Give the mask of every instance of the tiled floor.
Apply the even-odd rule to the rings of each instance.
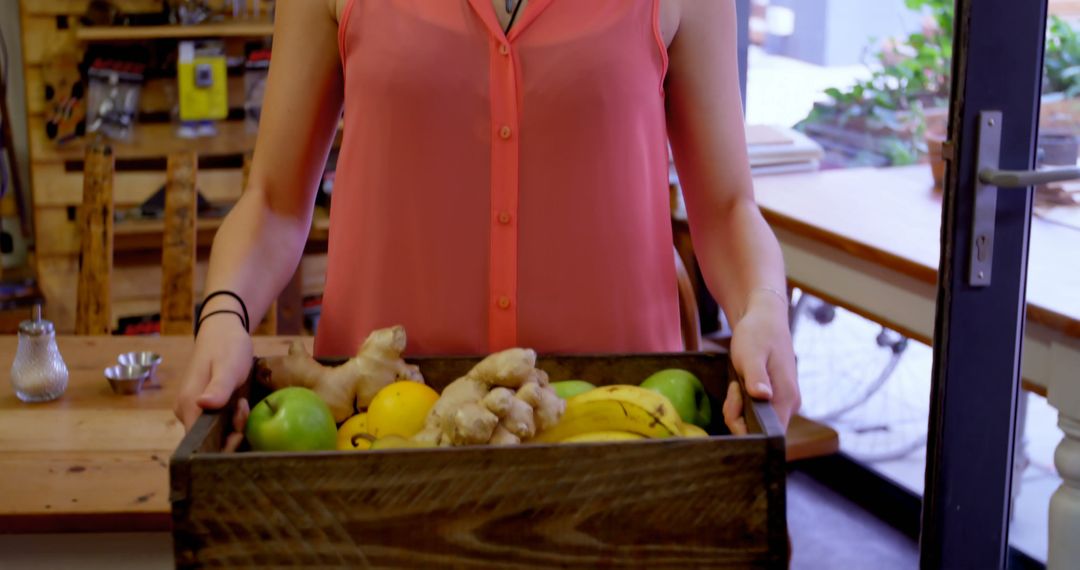
[[[788,478],[788,521],[792,542],[792,568],[796,570],[819,570],[872,568],[876,570],[909,570],[917,567],[918,551],[916,542],[877,519],[849,501],[805,475],[794,473]]]

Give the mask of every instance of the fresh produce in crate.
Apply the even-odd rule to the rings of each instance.
[[[291,386],[299,386],[309,388],[316,392],[328,405],[336,422],[343,422],[359,410],[367,407],[382,388],[398,380],[424,381],[418,368],[404,362],[401,356],[406,346],[406,334],[403,327],[397,326],[373,331],[361,346],[356,356],[339,366],[327,367],[314,360],[298,340],[290,346],[289,354],[285,356],[260,359],[257,367],[256,376],[261,383],[275,389]]]
[[[711,406],[708,396],[702,383],[697,377],[688,371],[680,369],[665,369],[654,374],[641,383],[642,387],[660,393],[669,399],[685,423],[703,427],[708,426],[712,419]]]
[[[380,438],[391,435],[410,438],[423,429],[427,417],[431,409],[439,398],[439,394],[428,385],[405,381],[399,381],[386,386],[376,394],[367,410],[367,432],[376,438]]]
[[[549,429],[543,430],[531,441],[541,443],[557,443],[583,434],[606,431],[621,431],[634,433],[647,438],[662,438],[680,436],[682,420],[669,400],[661,394],[638,386],[626,385],[611,385],[597,388],[569,399],[566,403],[566,410],[560,422]]]
[[[563,380],[565,381],[552,382],[551,385],[559,397],[563,399],[568,399],[572,397],[596,388],[596,386],[588,382],[581,380]]]
[[[371,448],[372,438],[369,433],[368,426],[368,418],[367,413],[360,413],[346,420],[337,430],[337,449],[344,451],[365,450]]]
[[[493,354],[484,359],[465,375],[448,385],[428,415],[424,429],[414,437],[415,441],[445,446],[489,444],[516,444],[558,424],[567,403],[558,397],[550,386],[547,374],[536,368],[536,352],[527,349],[515,348]]]
[[[316,393],[306,388],[298,387],[289,387],[274,392],[262,400],[251,410],[245,429],[245,436],[255,451],[303,451],[334,450],[337,434],[335,423],[328,407]]]

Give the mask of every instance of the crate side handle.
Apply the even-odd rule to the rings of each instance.
[[[748,428],[751,433],[759,433],[771,438],[785,436],[785,431],[781,425],[774,409],[769,401],[754,399],[748,394],[744,380],[734,367],[733,363],[728,359],[728,377],[734,382],[739,382],[743,403],[743,414]]]

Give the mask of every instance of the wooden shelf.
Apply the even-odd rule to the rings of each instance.
[[[160,253],[164,223],[160,220],[140,220],[118,221],[114,227],[114,251],[119,252],[134,252],[146,250],[152,250]],[[313,218],[312,228],[309,234],[307,251],[319,252],[324,251],[329,234],[329,219],[322,211],[317,211]],[[224,218],[198,218],[197,223],[197,246],[206,247],[211,245],[215,234]]]
[[[201,156],[222,156],[242,154],[253,150],[256,137],[242,120],[217,122],[216,127],[219,132],[215,136],[191,139],[182,138],[176,135],[176,126],[171,123],[144,123],[136,125],[132,139],[128,141],[109,141],[118,160],[162,158],[173,152],[194,150]],[[82,160],[85,155],[85,138],[71,142],[59,148],[45,137],[44,120],[40,117],[32,117],[30,121],[30,142],[34,163],[50,163]],[[340,144],[342,132],[339,127],[335,146]]]
[[[123,41],[135,41],[161,39],[232,38],[253,38],[273,35],[273,23],[268,21],[240,21],[186,26],[182,25],[140,26],[104,26],[82,27],[75,31],[76,40],[87,42]]]

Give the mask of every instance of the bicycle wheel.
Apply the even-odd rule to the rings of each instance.
[[[929,407],[929,369],[921,372],[921,361],[909,363],[904,359],[911,343],[903,336],[803,292],[798,292],[792,312],[792,330],[798,366],[803,405],[800,414],[827,423],[839,432],[842,450],[861,460],[872,461],[901,457],[921,448],[925,444],[927,415]]]
[[[798,292],[793,311],[792,330],[795,352],[798,357],[798,367],[803,404],[800,412],[805,416],[818,421],[829,421],[839,417],[863,403],[884,384],[906,350],[907,340],[873,323],[803,292]]]

